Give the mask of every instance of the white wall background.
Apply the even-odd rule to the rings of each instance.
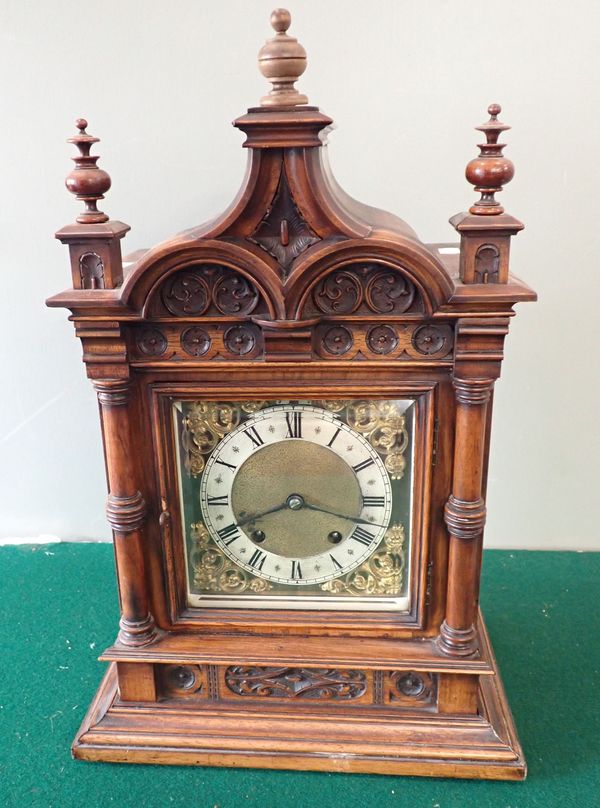
[[[512,270],[539,291],[540,303],[521,305],[508,340],[503,377],[497,385],[486,542],[494,547],[600,549],[598,522],[599,438],[598,320],[600,260],[600,5],[592,1],[507,0],[494,8],[478,0],[380,0],[375,4],[337,0],[294,0],[292,30],[308,50],[309,66],[299,85],[339,126],[330,139],[331,161],[339,181],[351,195],[404,216],[425,241],[455,240],[447,219],[475,199],[462,174],[480,136],[471,128],[487,118],[486,105],[499,100],[513,129],[505,136],[517,175],[501,196],[506,209],[527,224],[512,245]],[[95,399],[80,360],[81,350],[65,311],[45,309],[44,298],[70,285],[67,249],[52,238],[56,229],[74,220],[78,206],[62,186],[74,149],[65,143],[79,115],[89,118],[89,131],[103,140],[95,149],[114,183],[101,208],[133,226],[123,245],[126,252],[152,244],[216,214],[227,205],[240,184],[246,156],[231,120],[256,103],[267,87],[256,67],[256,53],[268,35],[271,4],[262,0],[230,0],[224,3],[189,0],[106,0],[102,2],[1,0],[0,229],[2,394],[0,404],[0,536],[51,534],[70,539],[109,537],[104,515],[105,482]]]

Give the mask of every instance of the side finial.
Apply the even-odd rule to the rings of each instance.
[[[297,80],[305,71],[307,64],[306,51],[296,39],[288,35],[287,31],[291,23],[291,15],[289,11],[280,8],[274,10],[271,15],[270,22],[277,35],[269,39],[259,52],[258,61],[260,71],[274,86],[270,93],[261,99],[261,106],[278,107],[285,107],[303,105],[308,103],[308,98],[297,91],[294,85]]]
[[[495,200],[495,193],[502,191],[503,185],[509,182],[514,176],[514,165],[510,160],[503,156],[502,151],[506,144],[497,143],[500,134],[511,127],[498,120],[498,116],[501,112],[501,105],[492,103],[487,110],[490,116],[489,121],[475,128],[485,133],[487,143],[479,144],[480,155],[468,163],[465,174],[468,181],[475,186],[475,190],[481,193],[481,197],[470,209],[470,213],[476,215],[496,215],[504,213],[504,208]]]
[[[106,214],[97,209],[97,202],[104,198],[103,194],[111,187],[111,179],[107,172],[98,168],[96,164],[100,156],[90,156],[90,150],[93,144],[99,142],[99,138],[87,134],[86,129],[88,124],[86,120],[82,118],[76,121],[78,133],[66,141],[75,144],[80,154],[72,158],[75,163],[75,167],[68,175],[65,181],[67,189],[79,199],[84,202],[85,208],[84,212],[77,216],[76,221],[82,224],[94,224],[106,222],[110,219]]]

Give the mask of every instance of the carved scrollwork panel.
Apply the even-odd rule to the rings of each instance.
[[[162,291],[162,300],[168,312],[176,316],[200,316],[207,311],[210,301],[210,292],[202,271],[202,267],[180,271],[170,277]]]
[[[316,306],[319,311],[326,314],[349,314],[355,312],[362,301],[363,293],[360,281],[357,276],[350,272],[338,271],[329,275],[321,281],[313,291],[313,299]]]
[[[315,669],[291,667],[274,667],[230,666],[225,670],[225,684],[232,693],[244,697],[295,699],[319,701],[346,701],[360,698],[367,692],[368,680],[365,672],[356,670]]]
[[[218,311],[224,315],[245,316],[253,312],[259,301],[259,294],[255,287],[244,276],[230,270],[224,270],[214,284],[212,292],[213,302]]]
[[[369,307],[373,312],[387,315],[404,313],[410,309],[416,295],[416,290],[413,283],[397,271],[389,270],[382,270],[374,273],[368,282],[366,289],[366,299]]]
[[[423,300],[414,283],[402,269],[377,262],[353,262],[338,268],[316,282],[304,304],[302,316],[307,317],[320,313],[330,316],[339,316],[352,314],[381,315],[396,317],[408,312],[412,313],[424,311]]]
[[[160,288],[151,308],[152,316],[169,316],[193,318],[203,316],[220,315],[228,317],[246,317],[255,312],[264,314],[267,309],[266,304],[256,286],[241,273],[225,266],[207,263],[189,266],[179,270],[170,275]]]

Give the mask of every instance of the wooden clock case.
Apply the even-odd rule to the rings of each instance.
[[[275,89],[235,124],[245,135],[249,166],[240,192],[223,216],[122,261],[120,241],[129,228],[96,209],[111,180],[89,152],[95,142],[82,119],[72,141],[81,151],[66,184],[86,205],[76,222],[56,234],[69,247],[74,287],[48,300],[48,305],[70,308],[86,367],[99,399],[109,489],[107,516],[113,530],[121,613],[118,639],[100,658],[110,665],[72,747],[76,758],[103,761],[243,766],[507,779],[523,779],[525,764],[478,604],[493,387],[500,374],[504,340],[515,302],[535,300],[535,293],[508,272],[509,241],[523,226],[500,207],[493,194],[512,177],[512,164],[502,155],[500,109],[492,104],[480,156],[468,164],[467,177],[482,195],[469,211],[450,220],[460,235],[460,246],[423,244],[409,226],[394,216],[358,203],[340,190],[327,167],[325,135],[331,121],[293,88],[307,61],[302,47],[287,33],[289,14],[280,10],[271,17],[277,35],[261,50],[259,65]],[[419,443],[415,450],[415,514],[410,575],[412,595],[410,613],[261,609],[193,609],[187,607],[172,442],[166,409],[174,396],[209,400],[418,398]],[[243,687],[245,677],[259,686]]]

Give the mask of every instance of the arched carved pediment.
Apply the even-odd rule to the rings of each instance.
[[[431,315],[450,298],[452,284],[446,271],[424,247],[407,249],[379,239],[350,240],[336,245],[325,253],[314,256],[310,264],[295,267],[286,289],[286,309],[288,316],[304,319],[320,316],[374,316],[397,318],[407,314]]]
[[[240,317],[259,316],[276,319],[281,316],[282,305],[279,280],[271,268],[250,252],[228,242],[208,241],[195,241],[183,247],[178,244],[175,249],[168,243],[141,259],[127,278],[122,288],[121,299],[125,305],[141,313],[145,318],[166,317]]]

